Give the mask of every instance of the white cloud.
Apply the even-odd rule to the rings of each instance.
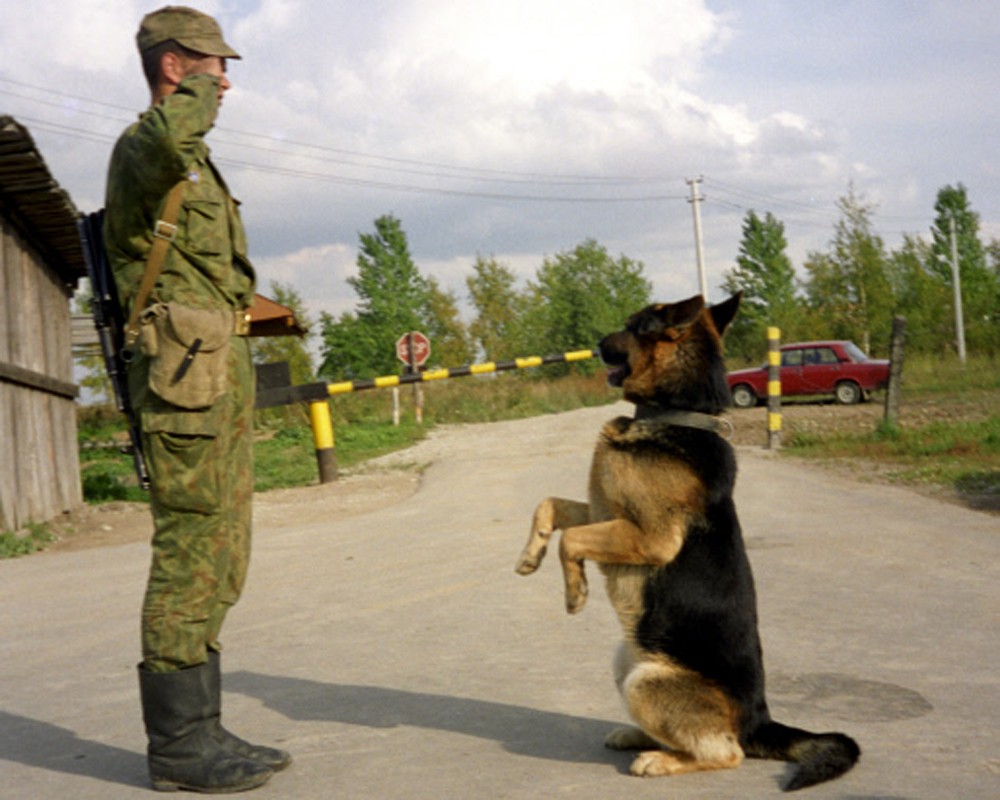
[[[719,20],[698,0],[651,0],[636,4],[558,0],[514,0],[508,3],[424,0],[389,4],[370,18],[363,49],[349,37],[356,24],[350,19],[338,25],[339,8],[320,9],[313,4],[282,24],[287,27],[260,41],[259,61],[239,66],[248,73],[245,84],[279,99],[291,117],[313,112],[313,128],[326,123],[330,134],[350,137],[358,149],[389,151],[400,156],[488,166],[551,164],[555,156],[571,167],[599,168],[594,150],[606,153],[609,138],[623,148],[634,130],[660,138],[689,113],[676,87],[700,67],[702,51],[726,36]],[[256,116],[276,120],[286,116],[273,102]],[[240,30],[249,33],[270,6],[264,3],[252,22],[241,23]],[[273,83],[275,58],[283,59],[281,92]]]
[[[278,256],[255,259],[255,266],[258,270],[259,290],[266,293],[272,282],[294,286],[314,318],[318,318],[319,311],[327,311],[335,316],[352,308],[354,297],[345,282],[349,276],[356,274],[356,252],[353,247],[340,243],[307,247]]]
[[[704,236],[711,288],[737,253],[743,209],[771,210],[785,222],[794,257],[825,246],[849,179],[881,201],[898,228],[925,229],[937,187],[963,180],[988,232],[1000,216],[1000,166],[991,143],[998,115],[984,99],[994,79],[996,14],[955,15],[952,5],[874,7],[859,27],[852,3],[834,8],[781,0],[750,7],[733,0],[382,0],[199,0],[198,7],[219,17],[227,39],[245,58],[229,68],[234,85],[210,143],[243,207],[263,287],[271,278],[293,283],[308,301],[338,314],[354,301],[343,280],[353,269],[359,233],[385,212],[401,218],[418,266],[461,291],[463,266],[494,253],[527,279],[544,259],[592,237],[616,253],[643,260],[661,295],[695,288],[691,213],[683,178],[705,174]],[[85,210],[99,205],[111,141],[148,100],[133,42],[140,17],[167,0],[0,0],[0,108],[30,123],[52,171]],[[545,194],[581,198],[657,197],[643,202],[540,202],[516,198]],[[553,179],[580,176],[635,179],[622,185]],[[7,78],[43,88],[35,91],[3,82]]]
[[[306,10],[303,3],[298,0],[262,0],[254,11],[248,15],[237,20],[231,37],[226,33],[227,40],[231,38],[230,44],[242,55],[244,50],[248,53],[252,53],[255,47],[270,41],[279,40],[289,31],[294,29],[295,22],[301,19]]]
[[[531,99],[561,85],[574,90],[616,92],[647,81],[654,67],[680,78],[690,73],[702,49],[718,35],[718,19],[702,4],[679,0],[648,0],[642,4],[610,3],[603,0],[517,0],[481,3],[446,0],[426,0],[406,6],[392,27],[393,40],[400,44],[389,61],[390,71],[400,76],[427,63],[439,69],[446,59],[465,74],[506,99]]]
[[[4,68],[22,79],[44,75],[56,75],[59,68],[96,69],[119,69],[134,49],[134,39],[129,43],[107,35],[123,18],[134,18],[137,30],[136,4],[130,0],[36,0],[29,4],[8,0],[0,2],[0,50],[3,54]]]

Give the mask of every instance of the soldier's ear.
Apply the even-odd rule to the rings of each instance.
[[[716,329],[720,336],[725,332],[735,316],[741,301],[742,295],[742,290],[721,303],[714,305],[709,309]]]
[[[168,50],[160,56],[159,72],[160,80],[170,85],[175,86],[181,82],[185,76],[186,66],[180,54],[170,50]]]

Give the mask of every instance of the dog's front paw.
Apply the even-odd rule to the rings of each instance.
[[[529,575],[535,572],[540,565],[545,555],[547,547],[543,546],[539,549],[535,549],[528,546],[521,554],[518,559],[515,570],[519,575]]]
[[[584,580],[574,584],[572,587],[567,587],[566,594],[566,609],[568,614],[574,614],[578,613],[582,610],[586,603],[588,595],[588,584]]]

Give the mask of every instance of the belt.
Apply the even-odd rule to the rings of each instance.
[[[234,311],[234,323],[233,334],[239,336],[247,336],[250,334],[251,322],[251,314],[249,309],[244,310],[238,310]]]

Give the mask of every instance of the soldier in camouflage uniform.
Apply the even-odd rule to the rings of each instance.
[[[148,304],[175,303],[194,309],[222,309],[234,320],[225,363],[225,393],[210,405],[196,409],[172,402],[149,389],[150,358],[138,351],[129,367],[130,394],[141,421],[142,441],[149,469],[154,530],[151,567],[142,613],[142,662],[138,669],[153,788],[220,792],[254,788],[291,762],[285,751],[251,745],[221,727],[219,636],[227,612],[239,598],[247,574],[251,533],[253,372],[246,335],[255,281],[237,205],[211,160],[205,140],[227,89],[226,60],[240,57],[223,40],[218,24],[211,17],[185,7],[167,7],[144,17],[137,38],[152,96],[152,106],[121,135],[111,158],[107,182],[105,242],[123,303],[129,310],[141,280],[167,192],[181,180],[184,185],[176,232]]]

